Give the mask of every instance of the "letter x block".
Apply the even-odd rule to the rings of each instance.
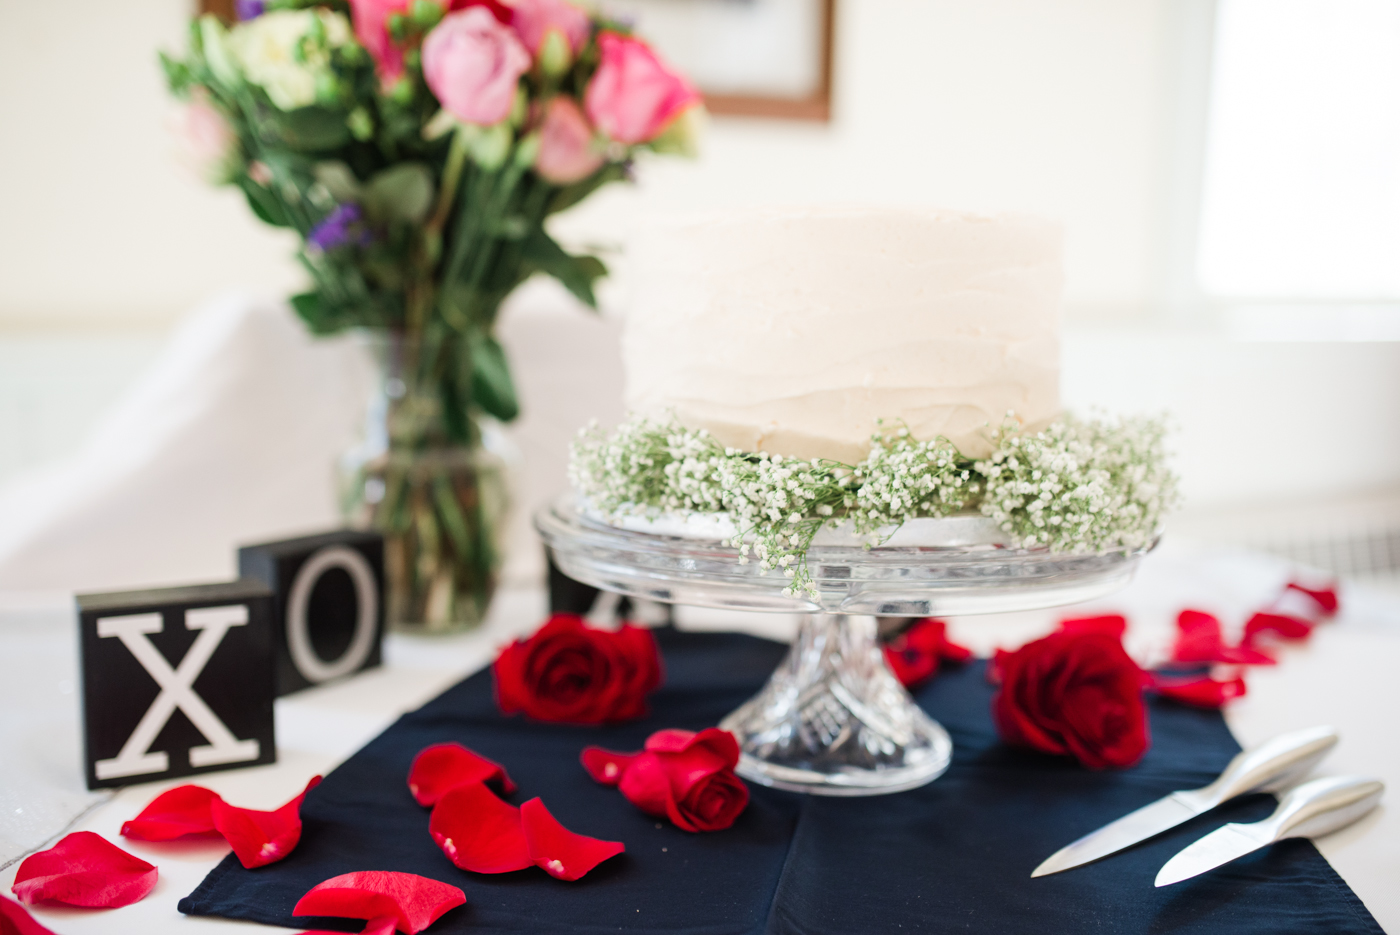
[[[278,696],[380,665],[384,620],[384,550],[382,537],[376,533],[347,530],[243,547],[238,552],[239,574],[263,581],[274,593],[274,637],[276,648],[276,683]]]
[[[78,595],[87,785],[92,789],[274,762],[272,597],[263,583],[247,579],[229,583],[131,592]]]

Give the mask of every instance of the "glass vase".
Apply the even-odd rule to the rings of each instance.
[[[449,633],[474,628],[483,621],[499,578],[504,552],[504,535],[510,506],[512,473],[520,458],[497,423],[487,416],[470,415],[465,432],[448,430],[438,361],[457,353],[454,347],[429,347],[424,341],[390,332],[368,335],[369,346],[379,365],[377,387],[368,407],[363,437],[340,461],[341,510],[351,527],[376,530],[385,537],[386,622],[400,632]]]

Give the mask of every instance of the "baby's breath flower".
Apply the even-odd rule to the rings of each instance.
[[[1159,532],[1163,516],[1177,503],[1176,479],[1166,465],[1161,419],[1132,419],[1114,423],[1065,419],[1032,436],[1017,434],[1017,424],[1010,418],[997,435],[997,450],[979,462],[966,457],[944,438],[915,441],[905,425],[873,435],[869,456],[858,466],[815,458],[810,461],[720,446],[706,431],[635,417],[607,436],[594,423],[581,431],[571,451],[570,482],[596,508],[611,515],[727,514],[738,532],[725,543],[739,551],[741,565],[753,558],[764,571],[779,569],[791,580],[784,594],[818,593],[805,562],[809,546],[823,525],[848,519],[869,545],[878,545],[882,534],[912,519],[981,510],[1022,548],[1046,547],[1056,552],[1090,552],[1147,546]]]

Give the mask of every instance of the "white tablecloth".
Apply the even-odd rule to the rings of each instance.
[[[181,916],[175,906],[228,851],[220,842],[150,845],[119,838],[120,825],[171,783],[144,784],[101,796],[83,791],[79,759],[75,627],[67,607],[47,601],[6,608],[0,593],[0,651],[8,663],[0,694],[0,860],[0,890],[8,893],[20,856],[68,830],[93,830],[159,866],[162,878],[150,897],[113,912],[37,907],[35,917],[61,935],[131,931],[154,935],[262,928],[247,924]],[[1344,589],[1342,615],[1319,628],[1308,643],[1286,648],[1277,667],[1250,670],[1248,696],[1231,704],[1226,719],[1246,746],[1285,730],[1320,723],[1335,724],[1344,739],[1319,772],[1359,772],[1381,777],[1400,795],[1400,744],[1396,743],[1396,713],[1400,711],[1400,595],[1357,585]],[[446,639],[389,637],[384,667],[341,683],[299,693],[277,701],[278,764],[271,766],[206,774],[197,779],[238,805],[271,809],[297,794],[311,775],[331,770],[396,718],[487,662],[502,642],[542,621],[545,599],[535,590],[502,593],[484,630]],[[1173,542],[1146,559],[1134,585],[1112,598],[1086,607],[952,620],[952,636],[985,655],[997,646],[1013,647],[1048,630],[1062,616],[1084,610],[1121,610],[1130,617],[1129,649],[1148,662],[1168,646],[1176,613],[1188,606],[1213,611],[1235,627],[1277,591],[1289,572],[1281,562],[1263,556],[1202,551]],[[1384,805],[1361,822],[1319,842],[1319,847],[1386,929],[1400,932],[1400,808]],[[696,628],[742,628],[774,637],[791,631],[792,617],[739,615],[682,608],[681,625]]]

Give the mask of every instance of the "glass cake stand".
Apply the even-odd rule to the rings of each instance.
[[[574,494],[565,494],[536,514],[535,524],[559,569],[568,576],[598,588],[662,602],[804,615],[789,653],[761,691],[720,723],[737,736],[742,752],[738,773],[759,784],[822,795],[859,796],[897,792],[927,784],[945,771],[952,755],[948,733],[918,707],[887,666],[877,638],[875,615],[915,617],[993,613],[1043,608],[1098,598],[1127,584],[1146,548],[1075,556],[992,544],[959,544],[958,522],[983,522],[970,517],[917,521],[954,530],[955,535],[932,538],[954,544],[931,546],[812,545],[806,560],[820,596],[783,594],[789,580],[778,572],[763,572],[755,562],[740,564],[737,550],[712,540],[614,526],[580,512]]]

